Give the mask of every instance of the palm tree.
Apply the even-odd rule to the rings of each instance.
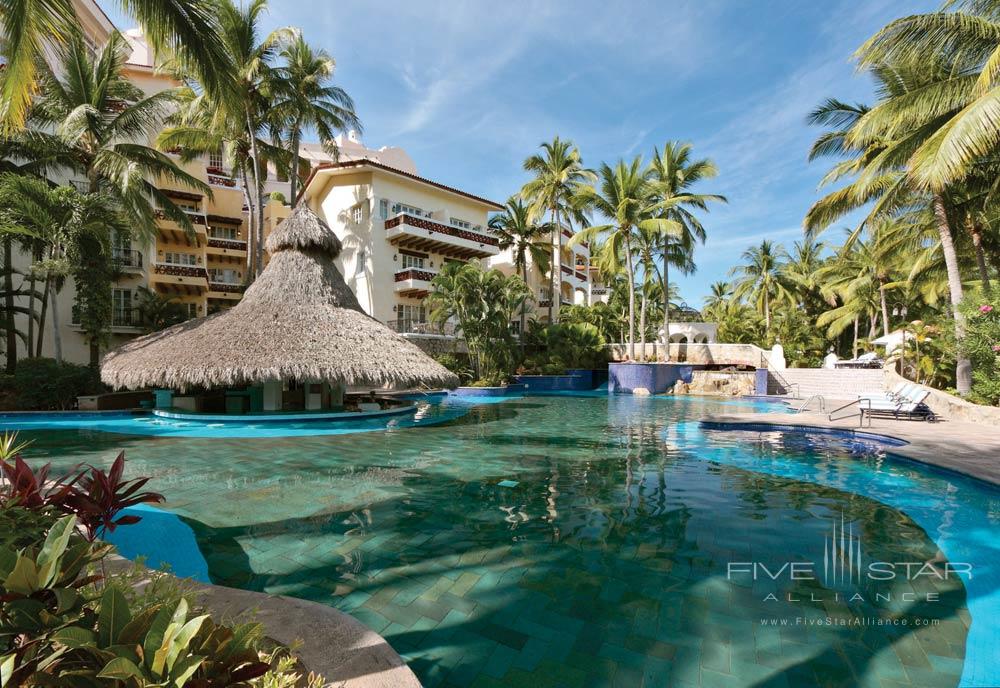
[[[965,177],[977,159],[994,152],[1000,142],[1000,11],[995,0],[959,0],[946,4],[964,11],[912,15],[890,22],[856,52],[861,67],[911,63],[926,71],[935,68],[942,58],[947,62],[947,75],[904,101],[888,102],[874,109],[870,116],[872,129],[891,121],[893,138],[903,138],[917,127],[928,127],[907,150],[906,170],[919,186],[938,192]]]
[[[628,289],[628,343],[631,360],[635,360],[635,267],[633,263],[633,243],[638,230],[660,234],[673,231],[674,225],[673,221],[653,216],[658,209],[654,186],[648,178],[643,168],[641,157],[637,156],[630,164],[621,159],[613,168],[604,162],[598,173],[598,186],[583,186],[577,193],[577,206],[595,211],[609,221],[604,224],[590,226],[575,234],[569,241],[570,246],[585,241],[591,241],[603,236],[603,250],[620,257],[626,269]]]
[[[315,130],[321,144],[336,153],[335,137],[337,132],[352,129],[361,131],[361,124],[354,110],[354,103],[345,90],[330,83],[335,67],[334,59],[323,50],[315,50],[299,35],[285,45],[279,54],[285,63],[275,70],[275,97],[271,104],[272,114],[281,124],[281,129],[286,133],[292,160],[289,172],[290,190],[289,201],[294,206],[298,198],[300,164],[299,147],[305,129]]]
[[[498,237],[500,250],[512,249],[512,261],[515,271],[520,273],[524,283],[528,284],[528,260],[539,269],[540,274],[545,275],[549,267],[551,243],[544,240],[552,232],[550,223],[537,224],[531,221],[530,210],[519,196],[512,196],[507,201],[503,212],[490,218],[489,227]],[[526,326],[526,308],[522,308],[520,324],[520,338],[522,345]]]
[[[147,96],[124,76],[123,71],[128,54],[127,44],[120,34],[115,34],[95,57],[79,36],[73,38],[59,55],[61,77],[46,64],[42,65],[41,89],[28,121],[36,129],[18,134],[10,143],[13,154],[24,150],[35,161],[36,169],[55,167],[66,169],[85,178],[90,192],[107,194],[113,199],[138,233],[150,237],[155,230],[155,218],[160,214],[193,232],[193,227],[187,214],[156,186],[155,180],[189,187],[210,195],[211,191],[206,184],[183,170],[174,159],[145,144],[158,129],[173,100],[173,93],[169,90]]]
[[[706,236],[704,227],[694,211],[708,211],[708,204],[712,202],[726,203],[727,199],[722,195],[694,193],[690,188],[700,181],[717,176],[718,170],[710,159],[691,160],[692,145],[688,143],[669,141],[664,144],[662,154],[655,147],[649,171],[656,183],[659,201],[662,207],[658,215],[674,222],[674,232],[662,234],[661,260],[663,268],[660,276],[663,287],[663,326],[664,360],[669,360],[669,304],[666,300],[668,291],[665,287],[669,282],[669,268],[671,264],[687,274],[694,271],[692,255],[695,243],[704,243]]]
[[[881,100],[874,108],[844,107],[837,101],[829,101],[811,114],[810,121],[835,127],[814,148],[814,152],[847,155],[824,179],[825,185],[852,176],[851,183],[819,200],[808,212],[804,223],[808,232],[820,232],[839,217],[870,204],[871,209],[846,242],[855,241],[865,225],[881,217],[893,217],[923,207],[928,208],[933,214],[946,267],[955,337],[960,342],[964,336],[964,318],[958,307],[963,297],[963,284],[950,218],[953,213],[946,188],[925,188],[911,173],[910,160],[915,151],[935,137],[943,118],[957,106],[954,93],[961,91],[962,83],[950,85],[951,91],[941,85],[954,75],[954,64],[949,64],[941,52],[934,52],[933,59],[877,65],[870,70],[877,80]],[[961,355],[956,358],[956,387],[963,396],[971,389],[971,362]],[[936,111],[927,106],[927,98],[938,104]]]
[[[549,323],[555,322],[553,305],[560,295],[562,238],[562,219],[571,219],[581,223],[584,219],[575,201],[577,193],[584,184],[594,179],[593,172],[583,167],[579,150],[568,140],[563,140],[556,136],[552,142],[541,144],[542,151],[526,159],[523,165],[525,170],[536,176],[522,187],[521,194],[529,203],[533,219],[536,220],[546,212],[551,214],[552,231],[555,235],[553,243],[553,256],[551,272],[552,292],[549,305]]]
[[[38,69],[42,64],[46,45],[62,47],[78,38],[79,24],[71,0],[0,0],[0,45],[4,46],[6,65],[0,81],[0,131],[9,136],[24,126],[33,96],[38,89]],[[217,36],[214,0],[119,0],[118,5],[137,19],[152,47],[159,54],[173,53],[182,56],[198,74],[200,81],[213,89],[220,85],[225,61]]]
[[[765,320],[765,333],[770,334],[772,306],[778,301],[791,302],[791,296],[782,278],[781,271],[783,263],[789,256],[783,247],[765,239],[760,245],[747,249],[742,255],[745,264],[733,268],[730,274],[736,278],[733,284],[733,293],[736,298],[748,297]]]
[[[724,281],[717,281],[710,285],[710,294],[705,298],[703,312],[707,315],[716,313],[720,311],[730,299],[732,295],[732,290],[730,284]]]
[[[79,277],[83,260],[103,262],[107,266],[111,261],[108,250],[94,255],[93,247],[108,249],[111,232],[128,235],[128,226],[122,219],[117,201],[111,196],[100,193],[81,194],[70,186],[52,187],[46,180],[8,173],[0,177],[0,203],[4,207],[0,217],[0,228],[7,236],[11,231],[30,236],[43,246],[43,258],[32,265],[31,270],[44,281],[44,297],[51,299],[53,340],[56,360],[62,361],[61,326],[57,295],[66,277],[72,274]],[[96,304],[92,307],[85,306],[81,322],[91,345],[91,363],[97,365],[98,347],[111,316],[110,303],[105,314],[102,300],[110,297],[110,285],[88,283],[78,279],[78,294],[85,302],[91,298]],[[29,351],[29,355],[41,353],[45,320],[43,316],[39,321],[37,352]]]

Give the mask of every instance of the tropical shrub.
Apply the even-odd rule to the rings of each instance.
[[[98,393],[104,389],[95,368],[65,362],[61,363],[49,358],[26,358],[19,362],[14,374],[13,385],[17,405],[20,410],[66,410],[74,407],[78,396]]]
[[[969,357],[973,365],[973,383],[971,397],[973,401],[993,405],[1000,405],[1000,298],[986,299],[968,299],[960,308],[966,319],[966,335],[959,348]]]
[[[560,323],[532,328],[529,332],[529,339],[538,353],[526,358],[522,368],[523,372],[530,374],[562,374],[569,368],[592,369],[601,368],[607,364],[606,342],[596,326],[588,323]]]
[[[475,374],[468,361],[468,356],[462,356],[452,353],[445,353],[435,357],[436,361],[450,371],[458,376],[461,384],[466,385],[474,378]]]
[[[94,535],[139,520],[134,517],[116,518],[119,509],[137,503],[161,499],[158,494],[140,491],[148,479],[123,480],[124,457],[120,454],[108,473],[92,467],[51,481],[49,465],[33,472],[13,450],[21,448],[13,437],[5,436],[0,448],[13,463],[0,460],[4,478],[0,485],[0,683],[4,686],[40,685],[148,687],[171,686],[291,688],[300,685],[315,688],[323,684],[322,678],[311,674],[304,680],[286,647],[263,652],[263,627],[256,623],[220,625],[194,607],[187,589],[165,574],[142,571],[142,590],[137,589],[139,566],[106,581],[102,575],[112,546],[94,541]],[[78,510],[84,519],[60,512]]]

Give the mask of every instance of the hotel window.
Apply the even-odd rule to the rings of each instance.
[[[233,269],[228,269],[214,268],[209,270],[210,276],[210,280],[213,282],[229,284],[238,284],[239,280],[239,273]]]
[[[117,316],[131,311],[133,307],[133,292],[128,289],[123,289],[115,288],[113,291],[113,313]],[[121,320],[121,318],[116,317],[116,320]]]
[[[198,317],[198,312],[199,308],[197,303],[187,303],[183,305],[185,305],[187,310],[187,316],[189,319]]]
[[[356,204],[352,209],[352,219],[355,224],[361,224],[363,220],[363,209],[361,204]]]
[[[400,319],[417,323],[422,323],[426,322],[426,308],[421,305],[413,305],[405,304],[399,306]]]
[[[224,163],[223,156],[221,150],[215,151],[209,154],[208,166],[213,168],[222,169]]]
[[[379,214],[380,218],[384,220],[388,218],[389,208],[389,203],[388,199],[379,199]]]
[[[164,255],[164,262],[175,265],[193,266],[197,265],[197,256],[193,254],[172,252],[166,252]]]
[[[412,268],[417,268],[421,269],[424,268],[425,258],[423,257],[406,254],[401,254],[401,261],[403,269]]]
[[[452,217],[450,221],[451,226],[463,229],[470,230],[472,229],[472,224],[467,221]]]
[[[401,203],[394,204],[392,209],[394,214],[403,213],[418,217],[422,217],[430,214],[424,212],[422,209]]]
[[[367,258],[367,252],[363,249],[359,249],[357,256],[357,260],[355,272],[356,275],[362,275],[365,273]]]
[[[239,240],[239,230],[234,227],[212,225],[209,229],[209,235],[213,238],[228,240]]]

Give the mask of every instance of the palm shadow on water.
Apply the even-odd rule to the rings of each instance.
[[[769,546],[774,556],[817,555],[813,552],[774,549],[771,532],[784,526],[775,518],[790,518],[821,539],[821,531],[808,525],[819,514],[843,513],[848,521],[868,525],[866,555],[885,561],[931,559],[938,549],[912,521],[888,507],[848,493],[708,464],[686,477],[706,484],[725,483],[737,501],[705,509],[673,491],[669,464],[683,458],[645,449],[620,459],[596,459],[571,469],[542,455],[533,458],[542,465],[513,488],[499,488],[503,473],[466,482],[430,472],[411,477],[398,495],[358,510],[328,512],[234,528],[211,528],[189,519],[216,583],[303,597],[339,607],[376,629],[405,657],[425,685],[499,685],[520,680],[532,685],[670,685],[715,672],[729,675],[744,685],[856,685],[871,671],[887,677],[901,671],[900,654],[932,685],[957,685],[958,674],[920,666],[912,643],[932,646],[942,657],[961,656],[965,634],[953,631],[966,600],[962,585],[939,586],[940,603],[901,606],[894,611],[900,618],[937,618],[950,622],[947,637],[913,627],[761,630],[760,617],[874,616],[881,611],[868,603],[762,603],[765,590],[726,581],[726,563]],[[712,510],[743,514],[740,525],[757,521],[771,536],[757,538],[753,530],[730,533]],[[790,584],[773,590],[809,600],[809,594],[830,595],[837,590]],[[259,557],[268,551],[279,563]]]

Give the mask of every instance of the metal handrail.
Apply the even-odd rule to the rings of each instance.
[[[822,395],[818,394],[814,394],[807,399],[797,410],[797,413],[802,413],[813,399],[818,399],[820,403],[819,408],[820,413],[825,413],[825,399]]]
[[[868,418],[868,427],[871,428],[871,405],[872,399],[860,397],[859,398],[851,401],[830,411],[828,415],[828,421],[840,420],[838,418],[834,418],[834,414],[856,404],[858,405],[860,413],[859,423],[859,427],[863,427],[864,423],[864,409],[861,408],[861,404],[867,402],[869,411]],[[846,418],[846,416],[842,416],[842,418]]]

